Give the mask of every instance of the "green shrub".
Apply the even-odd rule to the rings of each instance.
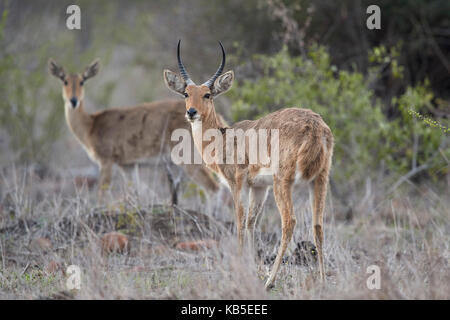
[[[431,125],[417,116],[418,115],[428,114],[430,109],[432,109],[433,94],[429,89],[429,85],[426,80],[425,83],[412,87],[408,87],[405,93],[399,97],[394,97],[392,100],[393,105],[399,109],[402,116],[391,123],[390,137],[391,145],[390,151],[396,161],[397,167],[404,172],[418,166],[423,165],[429,167],[427,171],[431,177],[435,179],[448,172],[448,164],[445,159],[450,159],[450,146],[449,141],[450,135],[433,123],[437,123],[434,119]],[[441,124],[448,128],[449,120],[440,119]],[[398,148],[398,146],[403,146],[403,148]]]
[[[3,49],[0,53],[0,111],[0,126],[8,134],[9,147],[12,152],[7,160],[14,161],[34,161],[43,162],[48,159],[51,145],[58,136],[62,127],[63,109],[57,95],[52,91],[46,90],[46,73],[42,70],[46,70],[47,54],[47,46],[43,45],[35,52],[30,52],[19,55],[7,52]],[[7,18],[7,10],[2,12],[0,26],[0,47],[5,48],[6,44],[3,32]],[[24,69],[24,62],[29,55],[33,55],[33,63],[31,67]]]
[[[110,43],[107,39],[95,46],[92,45],[81,53],[76,50],[76,34],[66,33],[60,33],[55,38],[42,40],[36,39],[30,40],[30,50],[19,50],[8,47],[4,32],[9,13],[5,9],[0,15],[0,128],[7,141],[6,152],[2,152],[0,162],[35,163],[46,164],[51,157],[54,144],[60,137],[66,125],[64,115],[63,101],[61,95],[61,85],[47,72],[47,62],[50,57],[54,57],[58,62],[62,63],[68,72],[79,72],[101,52],[102,60],[102,67],[106,66],[112,51],[111,46],[102,46],[105,42]],[[94,103],[102,108],[109,105],[113,93],[116,87],[116,82],[109,81],[93,92],[89,94]]]

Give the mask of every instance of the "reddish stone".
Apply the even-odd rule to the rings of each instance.
[[[197,251],[205,249],[210,249],[215,246],[217,246],[217,241],[210,239],[204,239],[206,240],[188,241],[184,242],[180,242],[176,244],[175,248],[179,250],[193,251]]]
[[[111,232],[104,235],[101,240],[101,245],[102,253],[123,253],[129,251],[129,246],[130,248],[128,237],[123,234],[119,232]]]

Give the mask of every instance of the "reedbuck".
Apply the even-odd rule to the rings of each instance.
[[[242,252],[244,229],[244,199],[248,193],[249,202],[245,227],[250,250],[253,250],[253,235],[256,221],[263,208],[267,195],[268,188],[272,185],[277,206],[281,216],[282,233],[280,246],[271,271],[265,285],[267,289],[272,286],[286,249],[292,238],[296,220],[293,209],[292,190],[294,183],[302,182],[309,186],[312,214],[313,236],[318,253],[321,282],[325,280],[323,253],[323,215],[329,174],[333,151],[333,136],[331,130],[319,115],[307,109],[293,108],[282,109],[254,121],[245,120],[226,128],[214,108],[214,98],[230,89],[234,78],[233,70],[222,74],[225,63],[225,52],[221,43],[222,61],[218,70],[208,81],[201,85],[196,85],[189,76],[180,58],[180,41],[177,50],[178,64],[181,76],[169,70],[164,70],[164,80],[169,89],[185,97],[185,117],[191,124],[194,143],[206,164],[206,156],[202,151],[209,145],[202,136],[208,129],[218,130],[225,136],[232,132],[228,129],[248,131],[252,129],[257,130],[261,129],[272,132],[273,128],[278,132],[279,150],[278,154],[270,154],[272,148],[267,147],[268,159],[278,157],[278,166],[274,168],[260,162],[254,163],[248,162],[252,155],[248,146],[244,148],[244,163],[228,163],[219,157],[220,150],[215,154],[217,162],[209,162],[208,167],[217,173],[228,186],[233,196],[237,231],[239,243]],[[233,137],[232,145],[222,144],[223,150],[222,155],[231,154],[239,148]]]
[[[65,107],[65,117],[69,128],[88,154],[91,160],[100,166],[99,195],[101,199],[104,187],[110,184],[112,164],[115,164],[122,168],[129,165],[142,162],[154,157],[167,156],[173,143],[170,139],[171,132],[178,128],[190,128],[183,118],[184,113],[183,109],[184,103],[176,100],[159,101],[126,108],[111,108],[90,115],[85,111],[83,103],[84,97],[84,90],[86,81],[96,75],[99,70],[99,60],[94,61],[80,74],[67,74],[64,69],[50,58],[49,63],[49,70],[51,74],[61,80],[63,84],[62,91]],[[186,165],[182,167],[189,176],[204,187],[208,191],[218,191],[218,185],[208,170],[200,165]],[[172,194],[172,202],[176,204],[176,185],[167,165],[169,183]]]

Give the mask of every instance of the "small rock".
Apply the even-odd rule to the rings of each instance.
[[[145,272],[149,270],[149,268],[147,268],[144,266],[135,266],[131,268],[130,271],[133,272],[139,273],[140,272]]]
[[[51,260],[47,265],[45,269],[46,272],[50,274],[54,274],[60,271],[61,271],[64,276],[65,272],[61,264],[53,260]]]
[[[35,250],[44,251],[51,251],[53,246],[52,247],[52,242],[47,238],[40,237],[42,238],[37,238],[31,241],[31,248]]]
[[[175,248],[179,250],[194,251],[198,251],[204,249],[209,249],[215,246],[217,246],[217,241],[210,239],[205,240],[189,241],[184,242],[180,242],[176,244]]]
[[[317,264],[317,250],[315,246],[312,242],[308,241],[302,241],[298,242],[296,247],[291,256],[287,256],[285,255],[282,260],[282,264],[290,264],[306,266],[313,265]],[[264,254],[264,250],[260,249],[257,252],[257,256],[263,260],[264,265],[269,265],[273,264],[276,258],[276,254],[274,254],[267,256]]]
[[[111,232],[104,235],[101,240],[101,245],[102,253],[124,253],[129,251],[129,246],[130,248],[128,237],[123,234],[119,232]]]
[[[317,250],[315,246],[312,242],[308,241],[302,241],[298,243],[292,255],[292,264],[307,266],[316,264],[318,259],[317,254]]]

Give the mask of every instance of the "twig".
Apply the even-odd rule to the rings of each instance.
[[[427,163],[413,169],[403,176],[389,189],[387,193],[390,193],[397,189],[399,186],[412,177],[418,173],[429,168],[429,164]]]
[[[392,192],[398,188],[401,184],[408,180],[412,177],[420,172],[425,170],[429,168],[430,167],[430,163],[436,156],[439,153],[440,147],[425,163],[418,167],[414,168],[405,175],[400,178],[387,192],[388,194]]]
[[[30,265],[30,263],[27,263],[27,264],[23,270],[20,275],[21,276],[26,272]]]
[[[87,231],[95,238],[98,240],[100,240],[100,237],[85,223],[80,219],[77,219],[78,221],[85,229]]]

